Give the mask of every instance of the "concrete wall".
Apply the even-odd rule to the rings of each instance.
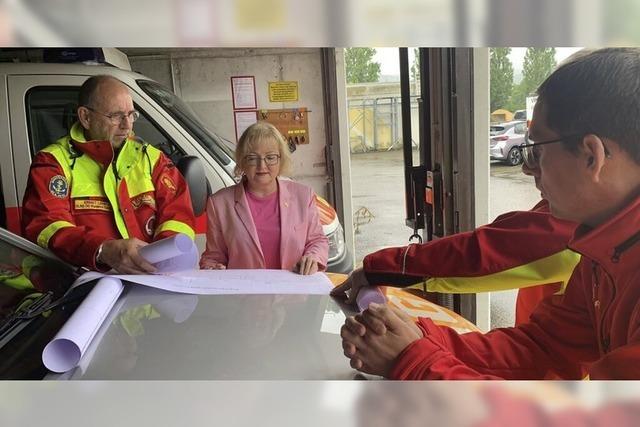
[[[164,52],[128,52],[132,69],[148,76],[170,88],[188,104],[212,130],[231,141],[235,141],[232,95],[230,76],[255,76],[258,109],[274,109],[306,107],[309,111],[309,144],[298,146],[292,157],[294,164],[293,178],[313,187],[318,194],[325,197],[327,178],[325,156],[325,123],[324,116],[320,49],[234,49],[217,48],[213,49],[168,49]],[[297,81],[299,85],[299,102],[269,103],[268,81]]]

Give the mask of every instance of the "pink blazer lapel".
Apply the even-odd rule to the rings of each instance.
[[[279,179],[278,178],[279,196],[280,224],[280,254],[281,268],[286,268],[287,260],[287,240],[291,235],[291,230],[288,228],[292,226],[290,215],[291,210],[290,206],[291,202],[291,195],[285,182]]]
[[[234,194],[235,202],[234,206],[236,213],[246,229],[260,255],[262,256],[264,263],[264,256],[261,249],[257,232],[246,197],[242,181],[236,185]]]

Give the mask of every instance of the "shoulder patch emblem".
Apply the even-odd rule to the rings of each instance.
[[[61,198],[65,198],[68,196],[69,188],[67,180],[63,175],[57,175],[52,177],[49,183],[49,189],[50,193],[56,197]]]
[[[165,175],[163,175],[161,179],[161,181],[165,186],[168,189],[173,192],[176,192],[176,187],[173,181],[169,176]]]

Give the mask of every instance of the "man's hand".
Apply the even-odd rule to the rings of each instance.
[[[368,281],[362,268],[357,269],[352,271],[348,278],[340,285],[334,288],[330,293],[331,296],[337,296],[346,297],[346,304],[356,304],[356,297],[359,291],[363,287],[370,286]]]
[[[387,305],[371,304],[369,308],[360,315],[348,318],[341,330],[344,354],[350,359],[350,364],[353,368],[368,373],[388,377],[397,356],[411,343],[423,337],[422,332],[409,317],[398,309],[392,309]]]
[[[310,275],[316,273],[318,270],[318,264],[316,260],[309,256],[304,256],[303,255],[294,268],[294,272],[295,271],[302,275]]]
[[[155,267],[144,259],[139,253],[139,248],[147,245],[147,243],[135,238],[130,239],[108,240],[103,243],[101,252],[99,262],[107,265],[122,274],[148,274],[156,271]]]
[[[216,262],[212,262],[202,267],[202,269],[213,270],[224,270],[226,269],[226,265]]]

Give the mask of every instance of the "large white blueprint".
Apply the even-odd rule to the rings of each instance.
[[[327,295],[333,286],[327,276],[323,273],[305,276],[288,271],[277,270],[253,269],[255,270],[195,270],[153,275],[108,275],[112,277],[155,288],[174,292],[205,295],[242,294],[316,294]],[[96,272],[88,272],[81,276],[73,286],[77,286],[105,276],[104,274]]]

